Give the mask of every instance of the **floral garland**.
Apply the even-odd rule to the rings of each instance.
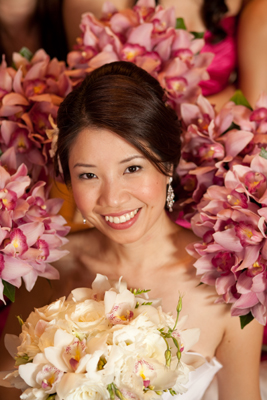
[[[0,299],[5,302],[4,295],[14,302],[15,295],[15,287],[20,287],[23,279],[27,290],[31,290],[35,283],[38,276],[54,279],[59,279],[58,271],[49,264],[68,253],[57,249],[68,241],[63,237],[70,231],[68,227],[63,225],[67,222],[58,214],[63,201],[59,199],[48,199],[49,189],[45,187],[52,168],[52,159],[49,153],[52,139],[48,139],[46,130],[52,127],[53,121],[56,117],[59,104],[72,88],[70,80],[64,73],[66,68],[65,63],[49,57],[42,49],[33,56],[24,48],[22,54],[14,53],[13,58],[14,67],[7,67],[4,58],[0,67],[0,148],[1,152],[0,161],[0,233],[0,263]]]
[[[144,69],[159,81],[161,85],[165,90],[168,102],[180,116],[180,105],[185,102],[194,103],[201,92],[198,83],[202,80],[208,79],[209,75],[206,70],[214,55],[210,53],[200,53],[204,43],[204,39],[194,35],[185,29],[182,19],[176,20],[174,7],[165,10],[161,5],[155,7],[155,0],[139,0],[133,9],[128,9],[118,12],[112,4],[107,2],[103,8],[103,16],[100,21],[91,13],[85,13],[82,17],[80,26],[82,33],[78,39],[73,51],[68,54],[67,61],[70,68],[69,75],[75,84],[83,80],[87,73],[107,63],[118,61],[129,61]]]
[[[199,259],[194,265],[202,282],[214,286],[219,296],[218,301],[232,304],[231,311],[232,316],[240,316],[242,328],[255,317],[261,324],[266,325],[267,309],[267,243],[266,239],[267,217],[267,159],[266,142],[267,120],[267,96],[262,94],[253,111],[241,93],[237,92],[231,101],[216,115],[208,101],[200,95],[196,104],[181,104],[181,114],[185,129],[182,157],[178,170],[181,177],[181,192],[183,198],[179,201],[183,211],[183,219],[190,222],[194,233],[203,240],[188,247],[189,253]]]

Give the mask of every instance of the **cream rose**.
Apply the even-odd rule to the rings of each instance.
[[[109,400],[110,398],[109,394],[105,386],[101,382],[97,383],[86,379],[84,375],[72,373],[66,373],[63,378],[59,384],[57,389],[57,393],[60,400],[105,400],[105,399]]]

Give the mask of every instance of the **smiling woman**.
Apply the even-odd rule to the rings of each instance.
[[[260,399],[258,373],[262,328],[254,321],[241,332],[238,320],[230,317],[229,306],[214,304],[215,292],[212,287],[199,286],[192,259],[186,252],[186,246],[196,239],[192,233],[173,223],[165,211],[167,191],[167,208],[171,209],[172,199],[171,179],[176,180],[175,172],[180,156],[180,124],[174,111],[166,104],[164,91],[153,77],[133,64],[125,62],[116,62],[104,66],[92,72],[81,85],[68,95],[59,108],[58,117],[59,138],[56,158],[61,166],[56,163],[56,172],[62,171],[65,182],[71,186],[77,206],[83,217],[96,228],[70,235],[70,257],[57,265],[63,272],[67,265],[75,279],[75,284],[80,281],[89,286],[96,273],[106,274],[112,279],[118,279],[121,275],[131,287],[150,287],[152,295],[162,298],[166,310],[175,312],[178,289],[184,293],[183,312],[188,315],[188,326],[198,326],[202,331],[201,337],[194,350],[205,357],[206,361],[201,380],[193,379],[188,393],[182,398],[200,400],[214,375],[218,370],[219,394],[221,400]],[[253,338],[254,347],[250,349],[245,345]],[[250,353],[244,355],[243,347]],[[244,361],[249,358],[250,364]]]
[[[217,296],[214,287],[200,286],[195,273],[194,260],[186,251],[186,246],[197,239],[193,233],[172,222],[165,208],[171,210],[172,200],[171,178],[176,179],[175,172],[180,156],[180,125],[175,113],[166,103],[163,89],[153,77],[132,63],[116,62],[104,66],[92,72],[79,87],[69,94],[59,107],[58,118],[59,137],[56,158],[56,172],[62,171],[65,182],[71,186],[77,206],[83,216],[94,228],[70,235],[67,247],[69,254],[56,264],[62,277],[57,287],[53,282],[56,298],[79,286],[89,287],[98,272],[116,281],[122,276],[130,288],[150,288],[152,297],[162,298],[165,311],[171,312],[175,315],[179,293],[183,293],[183,314],[188,315],[187,328],[198,327],[201,332],[200,339],[192,350],[201,355],[204,363],[190,379],[188,392],[182,395],[182,400],[200,400],[216,373],[218,377],[220,400],[260,400],[259,385],[259,365],[262,329],[257,321],[253,321],[241,331],[238,319],[230,316],[229,305],[213,303]],[[163,393],[163,400],[169,400],[168,393]]]

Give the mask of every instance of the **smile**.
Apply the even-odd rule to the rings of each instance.
[[[129,213],[124,214],[120,216],[105,216],[105,220],[110,222],[112,223],[119,224],[124,223],[134,218],[137,213],[139,210],[140,209],[135,209],[137,210],[132,211]]]

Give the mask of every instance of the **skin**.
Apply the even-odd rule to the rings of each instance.
[[[218,374],[220,400],[260,400],[258,384],[262,328],[255,320],[241,331],[238,318],[231,317],[228,306],[214,303],[217,296],[213,287],[199,286],[199,279],[195,274],[194,261],[184,249],[188,244],[197,240],[193,233],[180,227],[171,221],[165,212],[166,188],[169,178],[160,172],[138,150],[125,140],[110,131],[87,128],[80,132],[70,152],[69,164],[73,194],[76,202],[82,214],[95,228],[70,235],[68,245],[69,255],[56,263],[61,275],[60,282],[52,282],[53,291],[46,286],[40,291],[40,279],[38,285],[39,306],[42,297],[44,302],[67,294],[76,287],[90,286],[97,272],[106,275],[111,279],[119,279],[122,275],[129,287],[151,289],[150,297],[162,297],[164,310],[175,312],[179,294],[183,294],[183,304],[182,315],[188,315],[187,328],[198,327],[201,331],[200,339],[193,350],[200,353],[209,360],[215,356],[224,366]],[[104,215],[110,215],[140,209],[138,217],[132,226],[123,230],[114,229],[105,220]],[[18,398],[18,390],[2,389],[0,393],[6,394],[10,400]],[[20,315],[19,307],[23,307],[20,296],[16,301],[16,313]],[[36,306],[36,300],[32,296],[30,302]],[[9,369],[3,366],[3,356],[0,370]],[[8,325],[7,332],[15,333]]]
[[[267,0],[255,0],[248,4],[242,13],[239,23],[238,38],[239,73],[239,85],[245,96],[253,107],[254,107],[261,93],[263,92],[267,93],[267,76],[266,72],[267,58],[266,48],[267,34],[267,25],[266,21],[267,11]]]
[[[37,0],[0,0],[0,8],[1,40],[4,44],[6,49],[6,59],[9,65],[11,64],[13,52],[18,52],[23,47],[27,47],[33,52],[37,51],[40,47],[40,43],[37,26],[32,23],[32,17],[35,11]]]

